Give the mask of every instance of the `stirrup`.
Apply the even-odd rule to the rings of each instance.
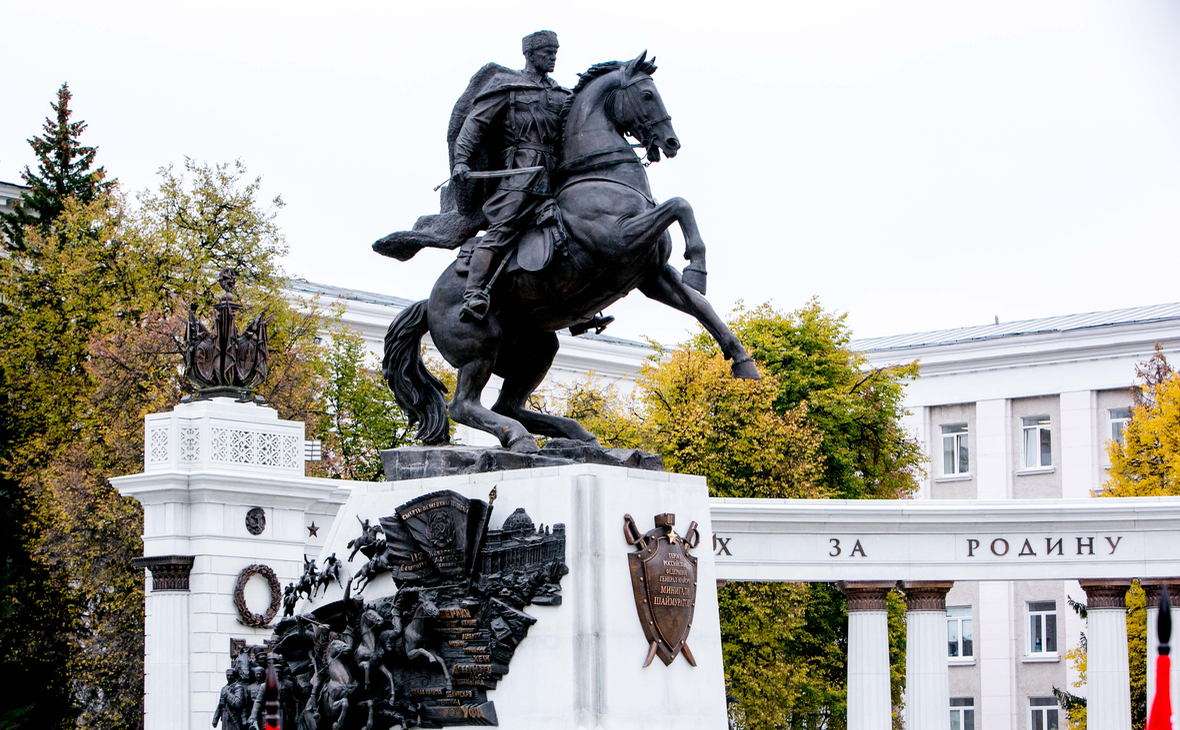
[[[480,321],[484,320],[488,313],[490,306],[490,300],[487,294],[481,291],[478,291],[464,297],[464,303],[460,315],[460,320],[471,321]]]

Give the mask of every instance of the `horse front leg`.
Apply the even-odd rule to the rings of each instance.
[[[694,212],[690,204],[683,198],[675,197],[661,204],[652,210],[628,220],[623,226],[623,235],[632,240],[650,240],[654,242],[674,222],[679,223],[685,240],[684,258],[689,261],[683,272],[682,283],[703,295],[706,291],[707,271],[706,267],[705,246],[697,225]]]
[[[718,343],[726,359],[731,360],[731,371],[736,378],[759,380],[760,376],[751,357],[737,338],[721,319],[706,299],[700,294],[686,286],[677,271],[669,265],[664,265],[657,275],[638,288],[644,295],[695,317]]]

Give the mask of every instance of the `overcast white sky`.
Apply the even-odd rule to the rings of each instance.
[[[405,264],[372,253],[372,241],[438,209],[433,186],[447,175],[445,120],[471,74],[489,60],[520,67],[520,36],[543,27],[557,31],[562,45],[554,78],[569,87],[592,62],[633,57],[646,48],[659,59],[656,80],[684,148],[680,156],[649,168],[656,197],[682,196],[693,204],[709,251],[709,299],[724,313],[739,300],[794,308],[815,294],[827,308],[848,312],[855,336],[866,337],[1180,300],[1180,4],[1174,0],[911,2],[482,2],[167,2],[0,0],[0,42],[6,71],[0,86],[0,180],[15,182],[33,156],[25,140],[38,132],[59,83],[68,81],[101,163],[133,191],[153,184],[156,168],[187,156],[215,162],[241,158],[289,203],[279,218],[291,248],[287,271],[314,281],[421,299],[451,255],[430,251]],[[685,316],[634,295],[609,310],[619,318],[609,334],[678,342],[694,324]]]

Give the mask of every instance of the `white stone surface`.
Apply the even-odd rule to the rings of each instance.
[[[905,724],[906,730],[949,730],[949,698],[946,617],[945,611],[907,610]]]
[[[1180,497],[1108,499],[938,500],[891,500],[711,499],[711,511],[715,535],[726,541],[727,554],[717,555],[717,572],[723,580],[778,581],[859,581],[880,579],[985,581],[1096,578],[1169,578],[1180,574]]]
[[[711,530],[707,489],[702,478],[594,465],[575,465],[540,469],[357,485],[338,515],[321,553],[346,557],[345,544],[359,533],[357,515],[371,520],[392,514],[397,506],[421,494],[449,488],[470,498],[486,499],[494,485],[498,494],[490,524],[494,530],[518,507],[524,507],[536,524],[564,523],[567,527],[567,562],[571,572],[562,581],[563,606],[530,606],[525,611],[539,619],[514,655],[509,673],[488,696],[495,704],[501,727],[529,729],[589,728],[679,730],[686,727],[724,729],[727,724],[715,571],[709,547]],[[681,656],[667,667],[658,659],[643,669],[648,646],[636,611],[626,555],[634,550],[623,538],[623,515],[631,514],[643,532],[654,527],[654,514],[674,512],[677,532],[683,534],[694,519],[704,539],[694,553],[698,559],[698,593],[692,630],[687,641],[699,665],[694,668]],[[394,589],[388,574],[366,587],[365,596],[387,595]],[[334,586],[313,605],[341,598],[342,591]],[[347,572],[354,573],[362,563],[353,562]]]
[[[1122,608],[1090,608],[1088,612],[1087,655],[1087,730],[1126,730],[1131,727],[1131,716],[1126,624],[1126,610]]]
[[[145,473],[111,479],[121,494],[139,499],[144,509],[144,556],[182,555],[195,557],[187,591],[153,591],[149,571],[145,600],[145,730],[208,729],[229,664],[229,639],[238,637],[257,645],[270,635],[271,629],[253,629],[241,624],[232,597],[238,573],[253,562],[271,566],[283,586],[299,577],[308,540],[307,525],[315,518],[326,534],[332,517],[350,490],[350,482],[305,477],[302,456],[304,424],[280,420],[273,409],[226,399],[183,404],[170,412],[145,417]],[[269,592],[254,577],[246,592],[248,609],[263,614],[269,604]],[[266,527],[260,535],[249,534],[244,519],[251,507],[264,508]],[[212,451],[209,446],[224,433],[232,440]],[[291,443],[297,444],[297,467],[289,461]]]
[[[886,610],[850,611],[848,615],[847,698],[847,730],[890,730],[892,725],[890,683],[889,644]]]
[[[976,640],[981,670],[981,696],[980,727],[990,730],[1010,730],[1022,726],[1018,720],[1015,666],[1016,654],[1015,638],[1012,627],[1015,619],[1013,604],[1013,585],[1010,581],[982,582],[979,586],[980,606],[980,625]]]

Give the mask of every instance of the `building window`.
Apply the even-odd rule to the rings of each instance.
[[[1040,601],[1028,603],[1029,617],[1029,633],[1028,650],[1030,655],[1052,655],[1057,653],[1057,634],[1056,601]]]
[[[969,473],[969,451],[968,428],[966,423],[941,425],[943,454],[942,475],[948,475],[964,474]]]
[[[1023,417],[1023,468],[1035,468],[1052,466],[1050,420],[1049,416]]]
[[[973,698],[950,698],[950,730],[975,730]]]
[[[1118,408],[1109,410],[1110,426],[1110,439],[1120,445],[1124,445],[1124,430],[1131,417],[1131,409],[1127,408]]]
[[[1057,699],[1053,697],[1045,697],[1041,698],[1030,697],[1030,730],[1059,730],[1059,705]]]
[[[970,606],[961,606],[959,607],[948,607],[946,611],[947,620],[948,658],[973,658],[972,610]]]

